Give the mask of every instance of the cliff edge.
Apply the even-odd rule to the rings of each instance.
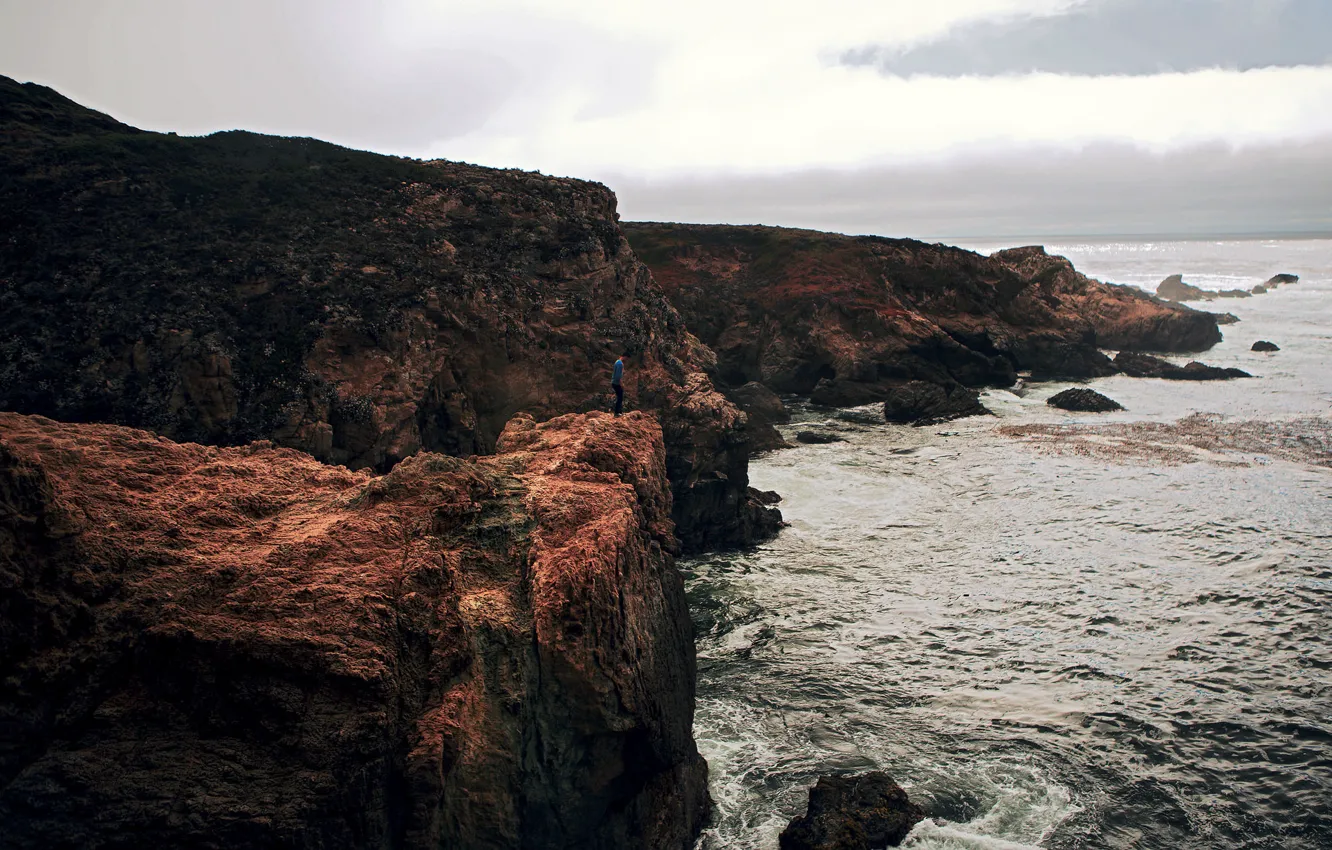
[[[540,424],[520,416],[499,437],[499,455],[464,460],[426,452],[409,457],[383,477],[322,464],[304,454],[261,443],[232,449],[177,444],[147,432],[108,425],[75,425],[0,413],[0,797],[6,847],[595,848],[688,848],[707,813],[706,768],[691,739],[695,654],[683,587],[672,560],[671,496],[660,429],[645,413],[569,415]]]

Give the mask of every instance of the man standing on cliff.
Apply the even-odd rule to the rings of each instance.
[[[614,363],[611,385],[616,397],[614,409],[614,414],[617,418],[622,413],[623,397],[624,395],[622,383],[624,367],[624,360],[630,356],[627,351]]]

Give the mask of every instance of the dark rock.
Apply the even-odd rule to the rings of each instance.
[[[774,505],[782,502],[782,496],[775,491],[761,491],[751,487],[750,490],[751,495],[759,502],[766,505]]]
[[[1120,352],[1113,361],[1123,374],[1133,377],[1145,377],[1175,380],[1223,380],[1233,378],[1252,377],[1249,373],[1233,368],[1213,367],[1194,360],[1181,368],[1161,358],[1140,353],[1130,352]]]
[[[1251,351],[1262,352],[1273,352],[1281,350],[1276,344],[1268,341],[1261,340],[1255,342],[1251,347]]]
[[[1098,392],[1085,388],[1071,388],[1058,393],[1047,400],[1047,405],[1070,411],[1085,412],[1105,412],[1124,409],[1120,404]]]
[[[174,440],[224,446],[265,439],[350,468],[384,472],[417,451],[462,456],[491,454],[506,423],[519,412],[541,419],[611,407],[610,369],[626,346],[634,351],[625,374],[626,406],[661,415],[678,533],[685,550],[746,545],[780,523],[747,498],[748,423],[708,380],[717,358],[691,333],[623,236],[612,191],[599,183],[440,161],[426,163],[346,149],[313,140],[230,132],[194,138],[141,131],[79,106],[44,87],[0,79],[0,410],[147,428]]]
[[[1183,282],[1182,275],[1176,274],[1165,279],[1157,286],[1157,295],[1168,300],[1180,302],[1181,301],[1213,300],[1217,294]]]
[[[1251,291],[1254,295],[1260,294],[1264,294],[1269,291],[1268,287],[1260,284],[1253,287]]]
[[[857,776],[824,776],[810,790],[806,814],[794,818],[779,837],[779,850],[869,850],[900,845],[915,825],[925,818],[923,810],[909,801],[905,792],[883,772],[876,771]]]
[[[0,718],[0,845],[9,850],[48,848],[486,848],[490,850],[690,848],[708,812],[707,769],[692,740],[696,655],[683,583],[672,559],[671,500],[660,428],[652,415],[569,414],[542,424],[517,416],[499,437],[499,457],[467,459],[422,452],[381,476],[347,470],[265,442],[230,449],[173,443],[145,431],[0,413]]]
[[[796,433],[796,440],[801,443],[806,444],[827,444],[845,441],[842,437],[826,432],[822,432],[803,430]]]
[[[1226,313],[1224,314],[1207,314],[1214,317],[1215,323],[1218,325],[1229,325],[1238,323],[1241,320],[1233,314]],[[1166,350],[1164,349],[1153,349],[1156,350]]]
[[[991,412],[980,403],[978,391],[956,384],[943,386],[923,381],[912,381],[894,387],[884,404],[884,417],[888,422],[921,426],[977,415],[987,415]]]
[[[779,396],[760,383],[751,381],[740,387],[725,391],[724,395],[747,415],[750,446],[752,452],[766,451],[790,447],[776,428],[776,424],[790,422],[790,416]]]
[[[1240,289],[1230,289],[1228,290],[1222,290],[1216,293],[1221,298],[1247,298],[1252,297],[1252,293],[1246,290]]]
[[[1265,284],[1270,288],[1282,284],[1292,284],[1297,283],[1300,279],[1298,275],[1286,273],[1279,273],[1270,278]]]
[[[825,378],[820,380],[810,393],[809,398],[812,403],[823,406],[843,408],[860,406],[883,401],[889,391],[883,384]]]

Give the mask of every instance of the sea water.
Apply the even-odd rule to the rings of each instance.
[[[754,551],[683,561],[698,634],[699,688],[695,734],[709,763],[715,811],[700,848],[771,848],[820,774],[887,770],[930,815],[906,841],[916,848],[1309,848],[1332,845],[1332,241],[1048,244],[1090,276],[1150,289],[1171,273],[1206,289],[1250,288],[1278,272],[1299,273],[1301,281],[1263,295],[1199,305],[1240,317],[1203,361],[1248,370],[1256,378],[1197,384],[1114,376],[1088,383],[1127,407],[1115,414],[1069,414],[1043,404],[1067,382],[987,392],[982,400],[997,414],[926,428],[865,424],[835,412],[796,407],[797,426],[834,428],[845,442],[780,451],[751,463],[752,484],[780,492],[789,529]],[[1273,355],[1248,350],[1258,338],[1282,347]]]

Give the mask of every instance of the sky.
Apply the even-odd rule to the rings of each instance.
[[[353,147],[422,158],[443,158],[601,180],[616,190],[625,219],[774,224],[924,238],[1118,234],[1332,234],[1332,0],[611,0],[0,0],[0,74],[41,83],[138,127],[193,135],[234,128],[322,138]]]

